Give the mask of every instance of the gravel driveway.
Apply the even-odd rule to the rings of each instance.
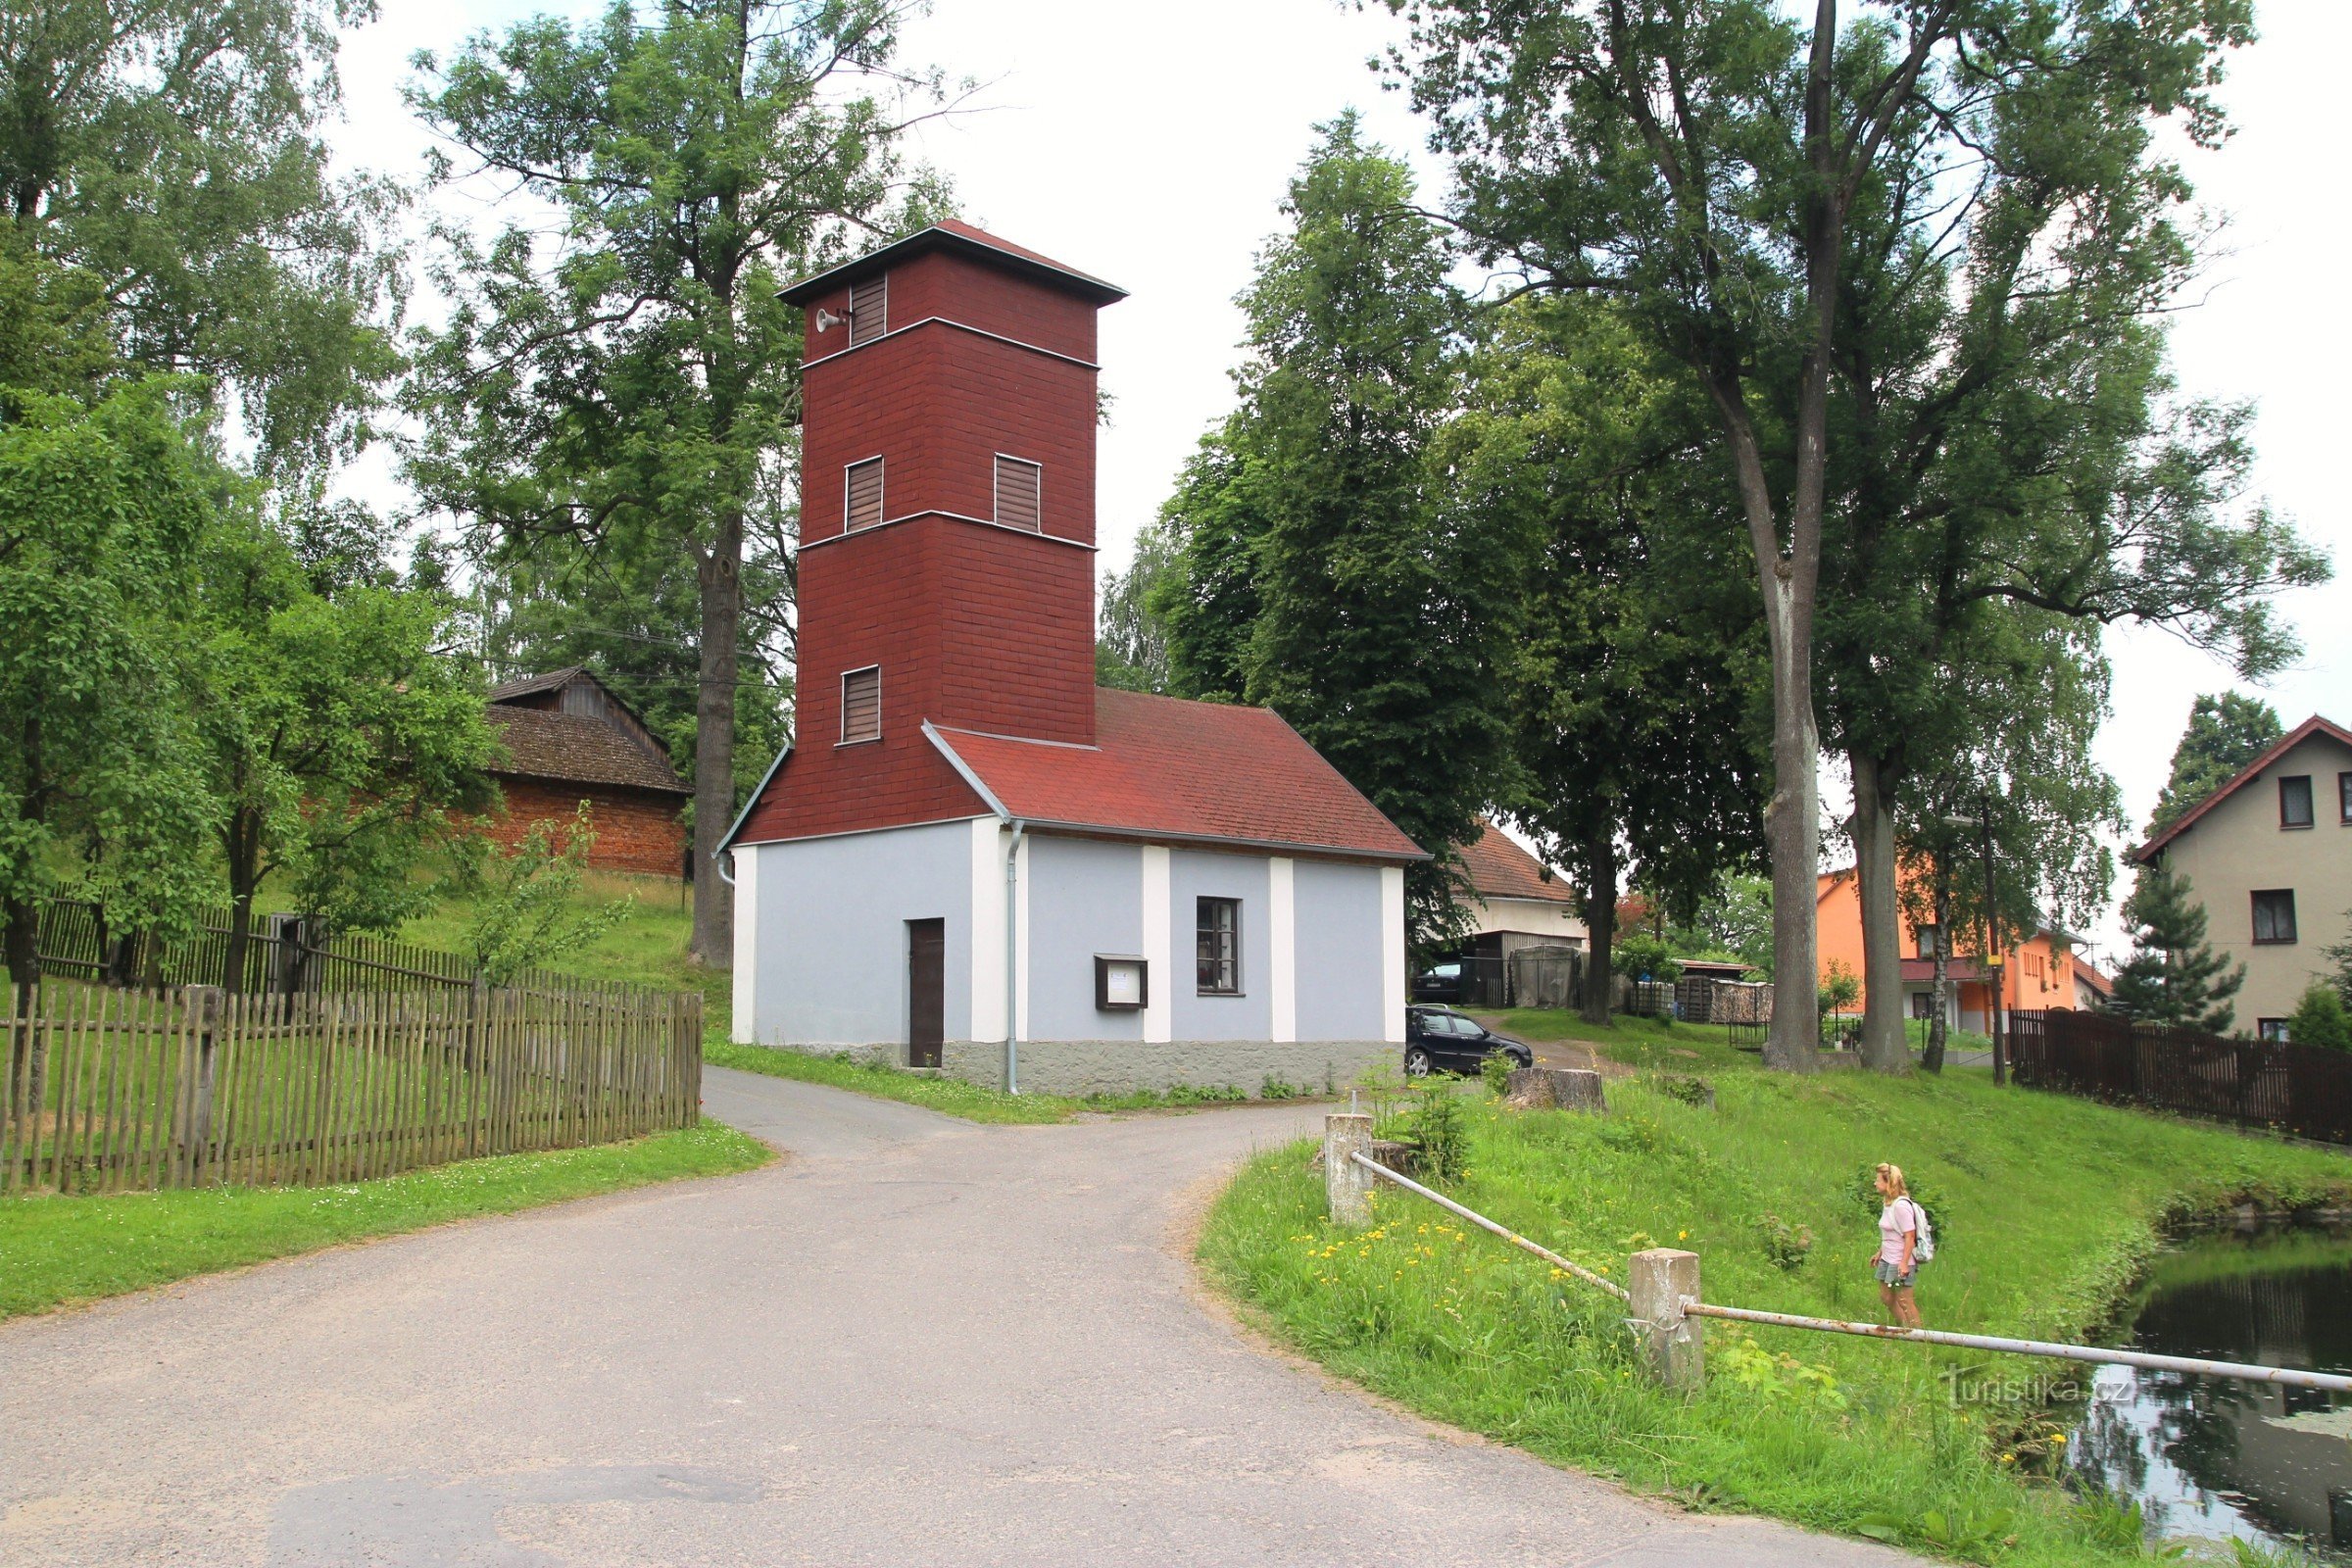
[[[1313,1127],[1313,1111],[1255,1108],[1034,1128],[986,1128],[814,1086],[713,1070],[706,1088],[710,1111],[793,1152],[781,1167],[458,1226],[173,1287],[81,1311],[0,1326],[0,1562],[13,1564],[531,1565],[583,1564],[1896,1564],[1897,1555],[1761,1522],[1683,1516],[1498,1446],[1453,1440],[1253,1347],[1193,1298],[1189,1267],[1169,1250],[1184,1200],[1236,1156]]]

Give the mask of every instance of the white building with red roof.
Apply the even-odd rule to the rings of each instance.
[[[1098,689],[1094,682],[1096,311],[1122,296],[1113,286],[957,222],[928,227],[785,291],[807,316],[797,733],[721,846],[735,883],[734,1033],[739,1042],[862,1057],[1066,1094],[1194,1085],[1336,1084],[1401,1049],[1406,989],[1402,868],[1425,855],[1273,711]]]

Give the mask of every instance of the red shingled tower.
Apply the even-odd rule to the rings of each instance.
[[[740,828],[749,839],[785,839],[971,815],[979,801],[922,731],[923,724],[1085,746],[1095,742],[1094,623],[1096,314],[1124,291],[953,220],[930,227],[787,289],[782,298],[807,312],[797,744]]]

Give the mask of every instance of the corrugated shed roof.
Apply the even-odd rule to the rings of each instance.
[[[1481,899],[1508,898],[1567,905],[1577,903],[1577,896],[1564,880],[1549,873],[1543,863],[1490,822],[1481,821],[1482,833],[1460,852],[1474,891]]]
[[[586,673],[584,666],[573,665],[545,673],[523,677],[493,686],[488,693],[488,701],[497,704],[562,687],[575,677]]]
[[[509,758],[489,770],[498,775],[642,789],[684,796],[693,793],[667,761],[652,755],[612,724],[594,717],[493,705],[486,713]]]
[[[1076,747],[952,729],[931,729],[934,743],[996,807],[1036,826],[1071,828],[1144,839],[1218,842],[1387,859],[1426,859],[1424,853],[1274,711],[1102,689],[1097,692],[1097,745]]]

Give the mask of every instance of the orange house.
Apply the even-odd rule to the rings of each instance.
[[[1953,932],[1945,972],[1953,985],[1947,1026],[1981,1033],[1988,1030],[1987,1008],[1996,983],[2003,1011],[2077,1006],[2079,973],[2089,966],[2074,953],[2075,938],[2046,926],[2030,937],[2011,944],[1989,975],[1981,959],[1982,932],[1964,929]],[[1817,895],[1818,956],[1825,981],[1833,962],[1840,963],[1859,980],[1864,971],[1862,924],[1856,873],[1850,868],[1820,876]],[[1898,915],[1898,938],[1905,1017],[1932,1017],[1936,945],[1940,935],[1933,924],[1914,923],[1905,912]]]

